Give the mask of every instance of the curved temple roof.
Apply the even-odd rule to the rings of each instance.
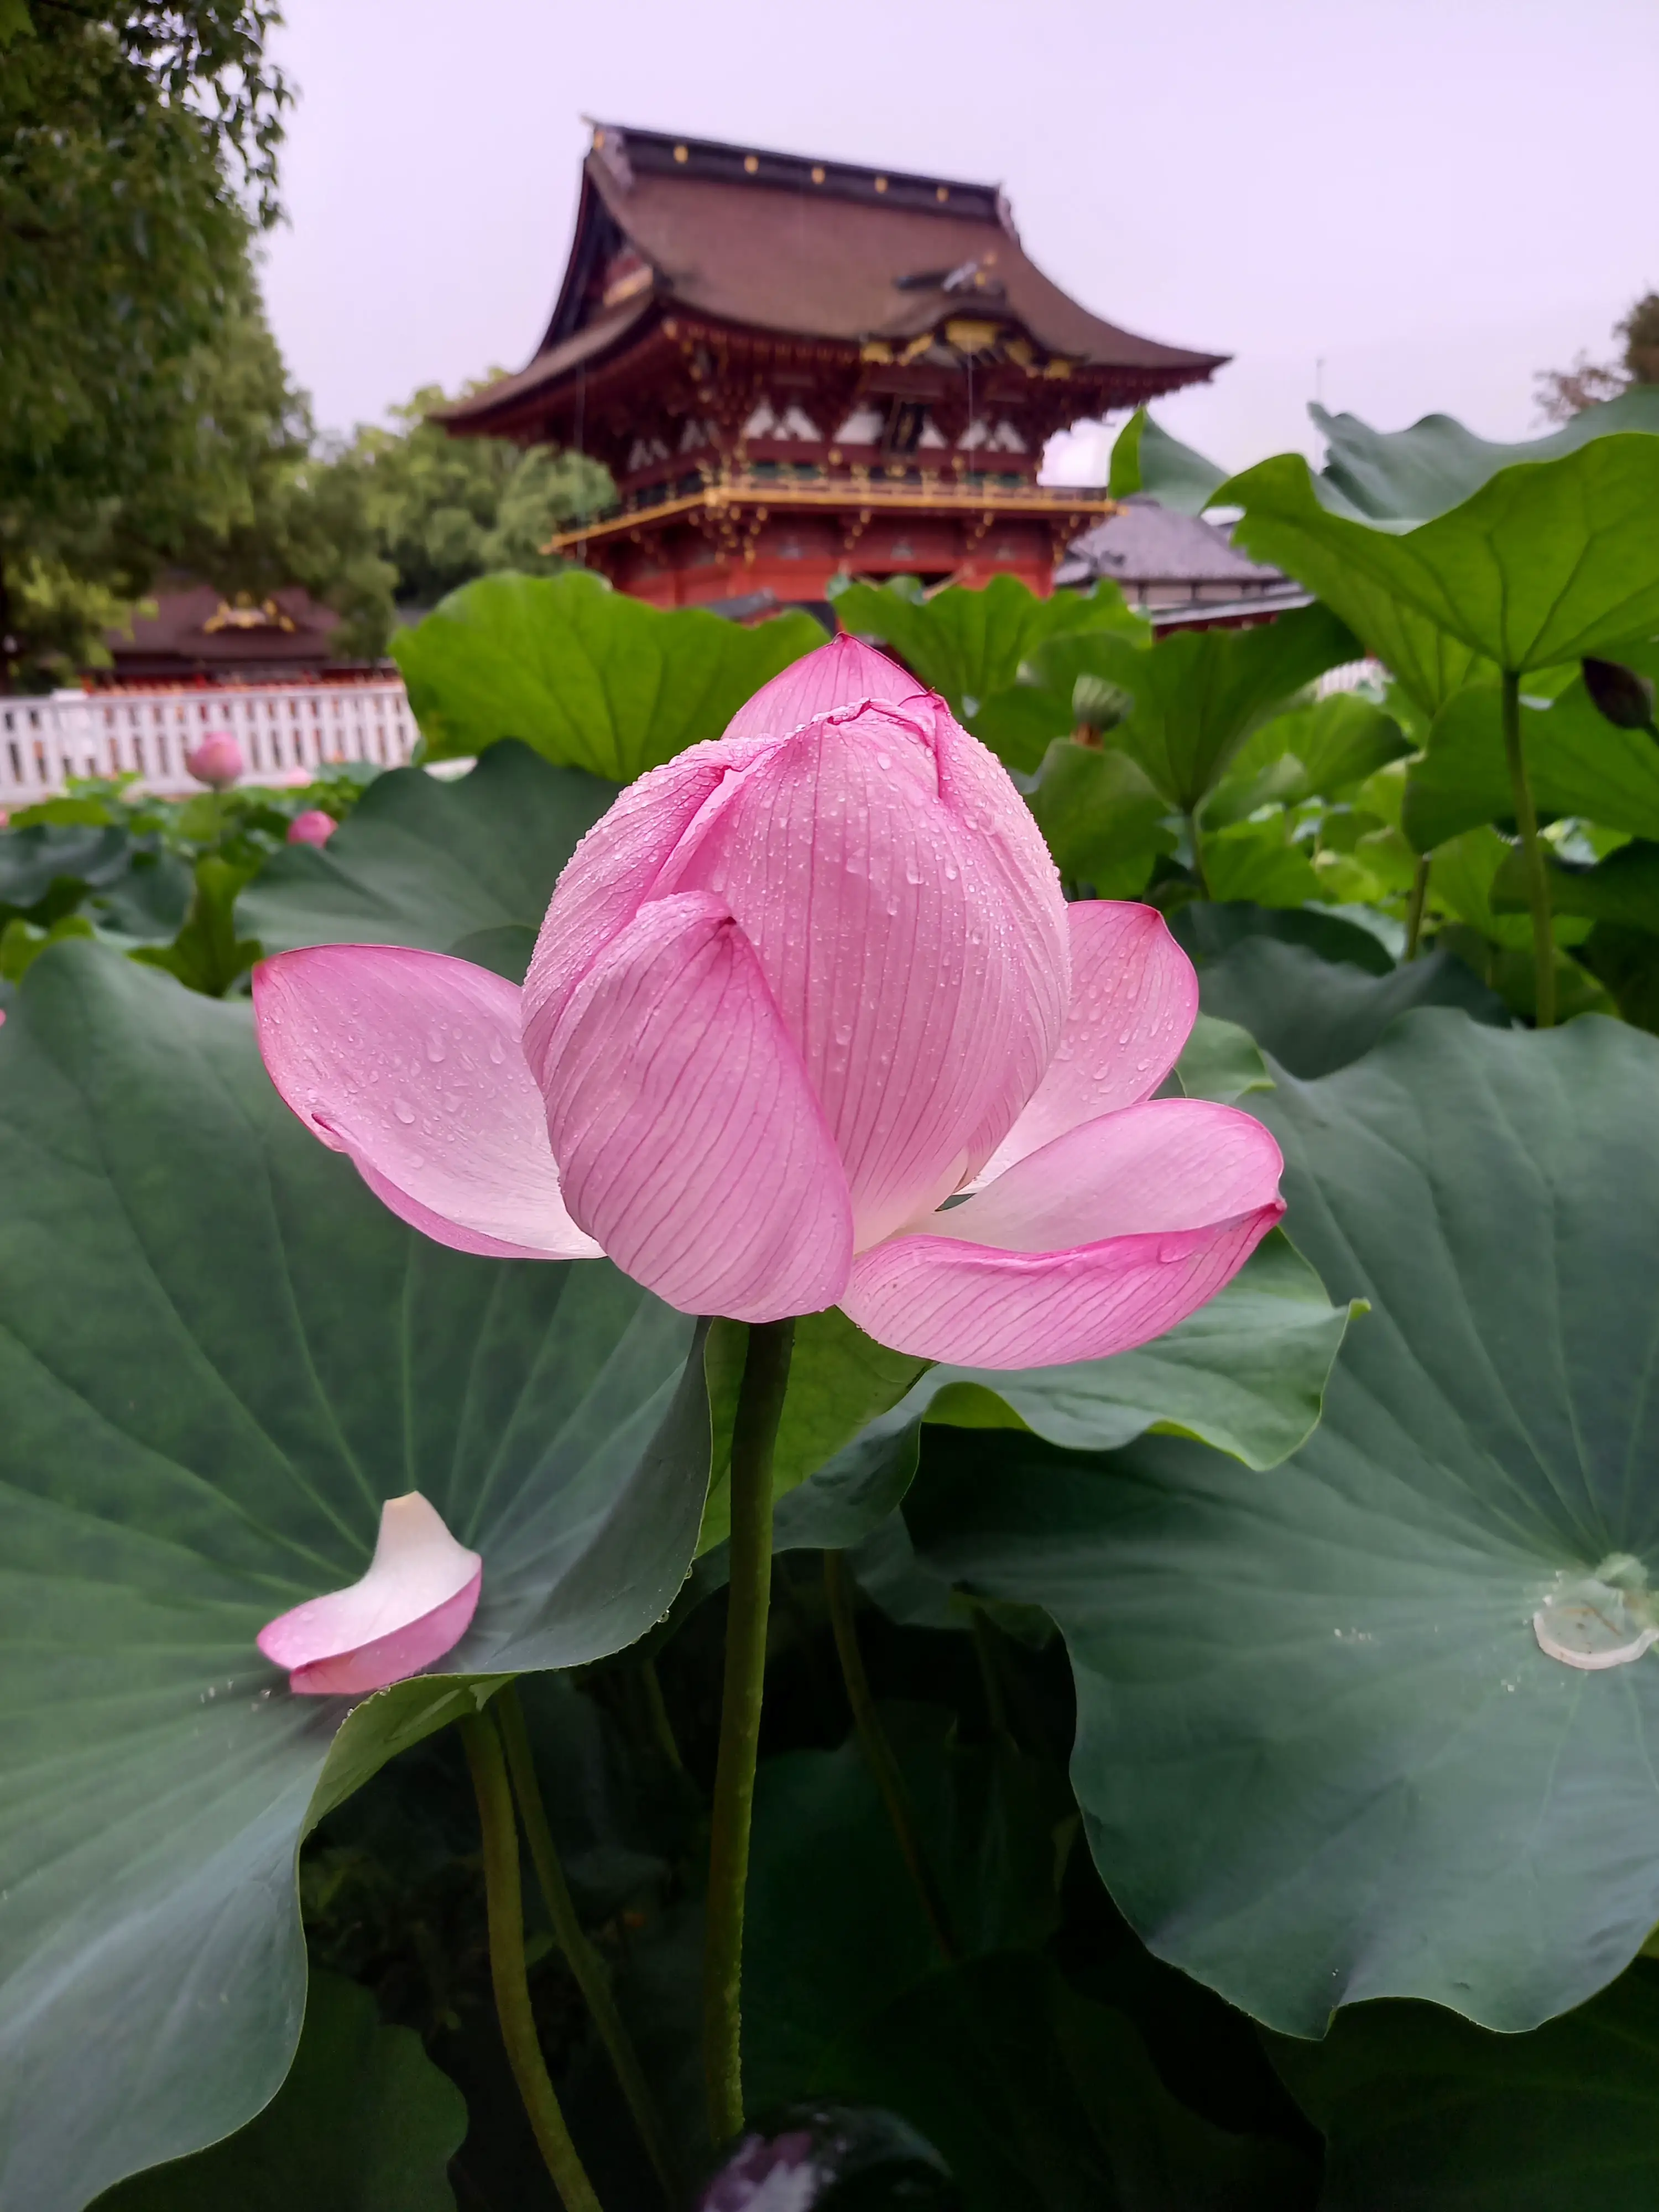
[[[678,307],[723,324],[786,337],[902,348],[948,323],[1018,325],[1040,349],[1094,384],[1119,371],[1139,398],[1206,379],[1228,358],[1174,347],[1126,331],[1092,314],[1052,283],[1024,252],[1004,196],[996,187],[599,125],[586,160],[574,241],[558,303],[540,348],[528,367],[443,411],[452,428],[485,430],[529,396],[558,383],[582,362],[595,362],[657,309]]]

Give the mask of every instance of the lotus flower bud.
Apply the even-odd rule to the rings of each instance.
[[[290,823],[286,835],[286,842],[290,844],[307,844],[318,847],[325,846],[339,825],[332,817],[322,810],[308,809],[298,815]]]
[[[189,774],[198,781],[215,790],[227,789],[236,783],[245,773],[245,758],[234,735],[228,732],[211,732],[192,750],[186,753],[185,764]]]
[[[385,1204],[431,1237],[471,1253],[562,1261],[602,1253],[680,1311],[762,1322],[837,1305],[877,1341],[918,1358],[1009,1369],[1107,1357],[1163,1334],[1220,1290],[1283,1213],[1279,1148],[1262,1125],[1231,1106],[1156,1096],[1186,1042],[1199,1006],[1195,972],[1154,908],[1100,900],[1067,905],[1035,818],[1000,764],[896,665],[846,637],[800,660],[744,705],[725,738],[693,746],[631,785],[581,842],[556,885],[523,989],[462,958],[370,945],[306,947],[262,963],[252,983],[262,1052],[280,1092],[323,1141],[349,1154]]]
[[[1618,662],[1591,657],[1582,661],[1582,675],[1592,703],[1605,719],[1620,728],[1654,732],[1655,685],[1642,673]]]

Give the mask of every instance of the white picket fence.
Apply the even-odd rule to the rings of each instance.
[[[378,677],[369,680],[166,690],[149,687],[90,691],[61,690],[43,697],[0,697],[0,806],[16,808],[62,791],[68,777],[133,774],[149,791],[174,795],[199,789],[184,766],[184,756],[210,732],[230,732],[242,746],[249,781],[295,782],[331,763],[356,760],[392,767],[407,764],[419,734],[400,678]]]

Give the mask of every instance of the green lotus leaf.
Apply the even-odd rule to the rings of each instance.
[[[1294,609],[1270,623],[1242,630],[1182,631],[1162,638],[1148,651],[1114,636],[1098,641],[1100,671],[1132,696],[1133,708],[1110,732],[1109,744],[1128,754],[1172,807],[1183,812],[1199,807],[1253,730],[1325,670],[1358,657],[1358,643],[1345,623],[1323,606]]]
[[[1228,472],[1164,431],[1142,407],[1137,410],[1115,440],[1110,459],[1108,493],[1115,499],[1126,499],[1138,493],[1147,493],[1173,512],[1199,515],[1224,481]]]
[[[293,1867],[302,1829],[401,1744],[452,1717],[503,1672],[577,1664],[631,1644],[667,1608],[691,1560],[708,1471],[708,1409],[693,1327],[599,1261],[568,1266],[489,1261],[445,1250],[406,1229],[280,1104],[258,1062],[247,1005],[206,1000],[94,945],[64,944],[37,962],[0,1031],[0,2202],[36,2212],[71,2212],[120,2176],[191,2151],[247,2121],[282,2082],[299,2029],[305,1975]],[[300,1600],[356,1579],[370,1558],[384,1498],[420,1489],[485,1564],[477,1620],[446,1668],[360,1705],[294,1695],[253,1646],[261,1624]]]
[[[1238,1025],[1200,1011],[1174,1071],[1184,1095],[1232,1104],[1252,1091],[1273,1089],[1273,1081],[1254,1037]]]
[[[557,876],[580,839],[616,798],[617,787],[576,769],[551,766],[525,745],[507,739],[489,748],[470,772],[449,782],[417,769],[396,770],[377,778],[325,848],[293,845],[275,856],[237,901],[237,924],[271,954],[323,942],[392,944],[460,955],[520,981]]]
[[[1649,429],[1620,432],[1614,428],[1551,459],[1529,459],[1500,467],[1461,500],[1425,519],[1366,520],[1299,455],[1279,455],[1229,480],[1215,496],[1245,510],[1237,534],[1253,556],[1289,569],[1340,615],[1423,706],[1444,704],[1457,658],[1419,639],[1401,613],[1411,612],[1469,656],[1519,673],[1595,653],[1659,623],[1659,538],[1650,520],[1659,496],[1659,441]],[[1467,660],[1457,685],[1474,672]]]
[[[927,1363],[881,1346],[867,1336],[836,1307],[796,1322],[788,1380],[773,1455],[773,1496],[781,1502],[905,1396]],[[706,1358],[713,1415],[713,1468],[698,1548],[702,1553],[726,1540],[730,1532],[730,1448],[748,1335],[744,1324],[718,1320],[710,1328]]]
[[[1318,899],[1323,888],[1308,843],[1295,836],[1290,817],[1282,809],[1261,821],[1242,821],[1200,839],[1204,873],[1212,896],[1217,903],[1299,908]]]
[[[1258,937],[1244,940],[1200,971],[1200,1002],[1206,1012],[1245,1030],[1284,1070],[1306,1079],[1328,1074],[1370,1052],[1395,1020],[1417,1007],[1460,1007],[1474,1020],[1507,1027],[1509,1017],[1502,1001],[1455,954],[1439,950],[1376,977],[1350,965],[1326,961],[1302,946]]]
[[[1124,2013],[1079,1994],[1041,1954],[1005,1952],[937,1973],[900,1995],[880,2014],[841,2040],[817,2069],[823,2092],[895,2105],[941,2151],[959,2181],[964,2212],[1077,2212],[1117,2206],[1146,2212],[1308,2212],[1317,2188],[1310,2159],[1285,2142],[1221,2127],[1181,2103],[1171,2093],[1134,2024]]]
[[[1382,520],[1425,520],[1462,503],[1502,471],[1521,464],[1554,460],[1614,431],[1659,432],[1659,392],[1638,385],[1611,403],[1584,409],[1563,427],[1536,440],[1506,444],[1481,439],[1448,415],[1431,415],[1401,433],[1380,433],[1350,414],[1334,415],[1316,404],[1308,410],[1325,441],[1324,494],[1332,508]]]
[[[460,586],[416,627],[400,632],[392,646],[430,759],[478,754],[503,738],[519,738],[553,763],[624,783],[699,741],[719,737],[743,702],[792,662],[824,641],[826,633],[811,616],[793,611],[748,629],[702,609],[659,610],[617,592],[595,573],[573,570],[548,579],[501,574]]]
[[[1644,1958],[1589,2003],[1524,2035],[1496,2035],[1440,2008],[1394,2002],[1359,2006],[1340,2013],[1322,2045],[1273,2038],[1270,2051],[1281,2075],[1328,2139],[1322,2212],[1565,2212],[1565,2207],[1659,2199],[1659,1965]]]
[[[1540,817],[1583,817],[1608,828],[1659,840],[1659,748],[1643,732],[1616,728],[1597,713],[1578,678],[1547,706],[1522,703],[1522,741],[1529,785]],[[1401,825],[1419,852],[1430,851],[1470,827],[1511,818],[1515,806],[1502,736],[1499,694],[1496,684],[1475,683],[1459,693],[1434,720],[1425,754],[1408,771]]]
[[[1172,933],[1201,972],[1207,964],[1224,957],[1237,944],[1261,936],[1307,948],[1322,960],[1356,966],[1367,974],[1384,976],[1394,971],[1394,957],[1375,932],[1350,919],[1319,908],[1271,908],[1247,902],[1233,902],[1192,901],[1177,907],[1169,918]]]
[[[1063,632],[1036,646],[1021,664],[1012,687],[993,693],[969,718],[969,726],[1013,771],[1028,775],[1041,767],[1048,743],[1085,727],[1097,732],[1115,727],[1132,703],[1118,678],[1118,656],[1125,647],[1141,652],[1151,647],[1152,631],[1144,623],[1132,629],[1126,625]]]
[[[1347,794],[1376,771],[1416,750],[1395,718],[1369,699],[1351,692],[1337,692],[1324,699],[1278,716],[1259,727],[1237,751],[1226,775],[1207,801],[1203,815],[1206,828],[1220,829],[1268,803],[1294,806],[1316,796],[1332,799]]]
[[[134,2178],[100,2198],[96,2212],[295,2212],[302,2206],[325,2212],[454,2212],[447,2166],[467,2132],[467,2112],[459,2091],[427,2057],[417,2035],[406,2027],[381,2026],[370,1992],[335,1974],[318,1972],[310,1980],[304,2024],[291,2071],[272,2102],[245,2128],[203,2153]]]
[[[1650,1385],[1659,1322],[1658,1163],[1659,1042],[1595,1018],[1546,1034],[1498,1031],[1433,1012],[1413,1016],[1361,1061],[1316,1084],[1285,1081],[1256,1104],[1285,1148],[1289,1226],[1334,1292],[1370,1301],[1333,1375],[1322,1423],[1297,1455],[1264,1478],[1192,1443],[1149,1437],[1119,1455],[1063,1454],[1030,1437],[933,1431],[903,1513],[923,1564],[974,1591],[1047,1608],[1067,1638],[1079,1700],[1073,1779],[1105,1881],[1151,1948],[1279,2029],[1317,2037],[1338,2006],[1387,1996],[1422,1997],[1509,2032],[1579,2005],[1629,1964],[1659,1915],[1659,1787],[1650,1748],[1659,1722],[1659,1659],[1643,1656],[1646,1630],[1569,1662],[1599,1606],[1609,1640],[1620,1617],[1645,1616],[1648,1563],[1659,1561],[1659,1400]]]
[[[1592,866],[1570,866],[1551,857],[1547,863],[1553,914],[1586,918],[1659,937],[1659,843],[1638,840],[1619,848]],[[1491,884],[1491,904],[1499,914],[1525,911],[1528,901],[1519,849],[1511,848],[1501,862]]]
[[[1072,631],[1108,629],[1122,634],[1131,645],[1146,637],[1146,624],[1127,609],[1115,585],[1103,580],[1085,593],[1063,590],[1041,598],[1015,577],[1003,575],[980,587],[954,586],[923,598],[907,578],[883,586],[854,581],[835,596],[836,614],[844,629],[890,647],[917,677],[945,698],[952,711],[970,723],[990,697],[1014,687],[1022,665],[1048,639]]]
[[[1090,884],[1098,897],[1130,897],[1143,889],[1158,854],[1174,851],[1176,838],[1166,826],[1169,805],[1128,755],[1113,749],[1100,750],[1073,743],[1068,735],[1049,744],[1028,800],[1062,877]]]

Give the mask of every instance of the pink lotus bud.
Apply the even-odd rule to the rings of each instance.
[[[443,1656],[459,1642],[471,1622],[481,1589],[482,1561],[453,1539],[439,1514],[418,1492],[385,1502],[374,1555],[367,1573],[353,1585],[306,1601],[268,1624],[256,1640],[264,1656],[289,1672],[289,1690],[301,1694],[358,1696],[406,1678]]]
[[[290,844],[307,844],[319,847],[325,845],[332,836],[338,825],[334,818],[323,810],[309,809],[299,814],[290,823],[286,835],[286,842]]]
[[[282,1096],[406,1220],[458,1249],[565,1259],[598,1251],[681,1310],[760,1322],[838,1304],[878,1340],[923,1358],[1008,1368],[1103,1357],[1161,1335],[1221,1289],[1282,1212],[1278,1146],[1251,1116],[1203,1100],[1152,1098],[1184,1045],[1197,1009],[1196,976],[1155,909],[1115,902],[1066,905],[1036,822],[1000,763],[893,662],[845,637],[798,662],[744,705],[725,738],[696,745],[628,788],[578,848],[555,890],[523,992],[447,956],[372,946],[316,947],[264,963],[253,978],[261,1049]],[[410,1137],[422,1124],[453,1133],[442,1146]]]
[[[246,772],[244,757],[234,734],[228,732],[216,732],[210,733],[184,757],[186,769],[194,779],[217,791],[234,786]]]

